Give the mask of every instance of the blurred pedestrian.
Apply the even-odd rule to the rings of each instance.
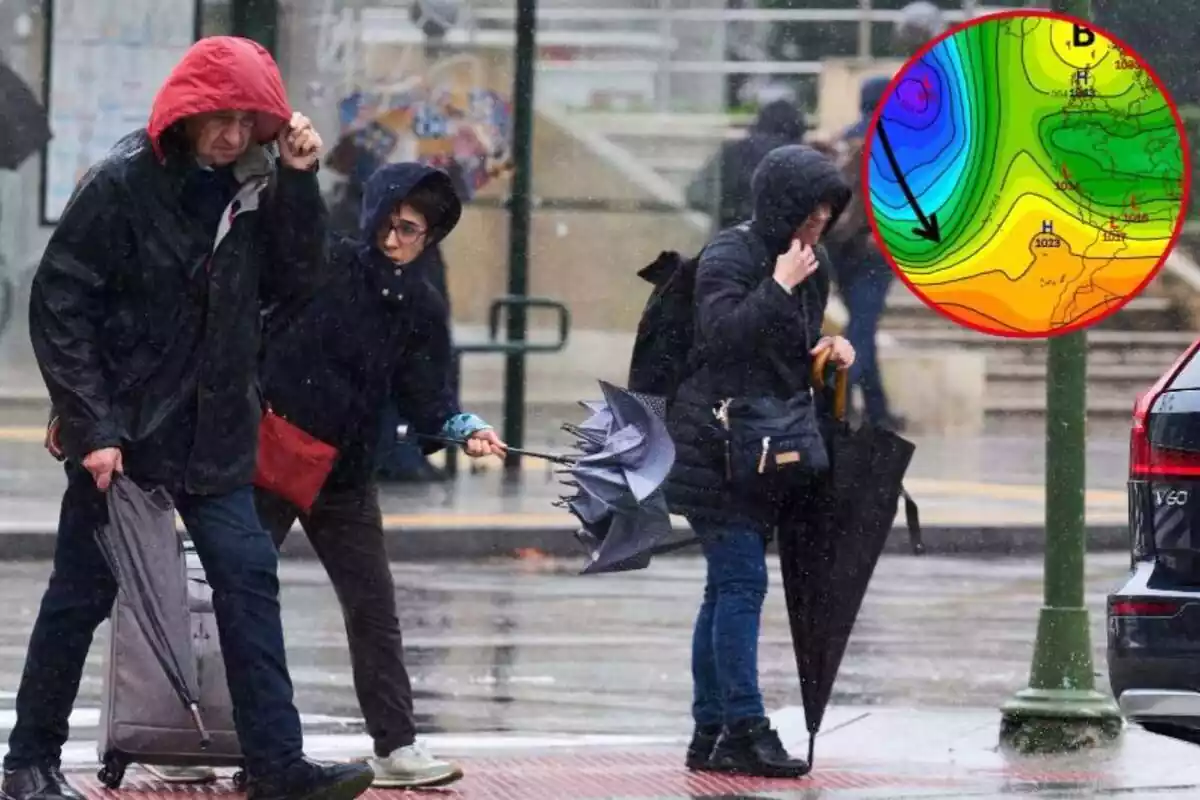
[[[803,114],[792,99],[776,99],[763,106],[746,136],[740,140],[724,143],[687,187],[686,198],[690,208],[714,215],[715,230],[721,230],[751,218],[755,209],[750,183],[752,174],[764,156],[777,147],[801,143],[807,131],[807,124]]]
[[[323,766],[302,757],[302,728],[288,671],[278,597],[277,552],[255,513],[252,485],[260,413],[253,391],[263,305],[308,292],[319,276],[326,217],[315,174],[322,140],[305,117],[291,112],[278,68],[266,49],[244,38],[210,37],[195,44],[169,75],[154,100],[147,127],[127,135],[81,179],[51,236],[33,281],[29,308],[31,341],[55,410],[47,446],[65,455],[68,484],[62,502],[53,568],[30,640],[4,766],[3,793],[13,800],[82,800],[60,773],[62,749],[93,634],[110,613],[119,588],[93,536],[108,521],[104,493],[118,474],[170,491],[210,581],[251,800],[350,798],[368,789],[373,775],[366,765]],[[263,146],[278,143],[278,162]]]
[[[694,735],[685,760],[689,769],[731,772],[767,777],[800,777],[810,770],[805,760],[789,755],[767,719],[758,683],[757,652],[762,607],[768,585],[765,549],[773,532],[803,519],[814,475],[807,466],[822,443],[811,379],[813,359],[825,350],[842,369],[854,362],[854,350],[844,338],[822,336],[822,323],[830,286],[830,263],[818,240],[844,209],[850,193],[833,161],[808,146],[794,145],[774,149],[761,161],[752,178],[753,210],[750,220],[718,233],[701,252],[695,280],[695,336],[687,371],[668,409],[668,427],[677,448],[677,459],[665,489],[672,512],[686,517],[701,541],[708,574],[695,626],[692,655]],[[783,429],[784,437],[744,438],[740,432],[748,421],[759,429]]]
[[[858,354],[849,379],[860,389],[863,400],[863,418],[868,424],[899,432],[905,428],[905,420],[890,411],[878,357],[877,339],[880,321],[886,309],[887,297],[894,279],[893,271],[880,250],[869,225],[861,189],[861,172],[864,155],[864,140],[874,114],[891,80],[885,77],[874,77],[863,82],[860,93],[860,119],[843,132],[840,143],[842,168],[845,180],[854,189],[851,201],[829,236],[838,289],[846,304],[850,316],[844,333]]]
[[[344,612],[356,692],[374,745],[373,767],[377,786],[407,788],[443,785],[462,777],[458,766],[433,757],[416,738],[412,690],[403,659],[402,638],[373,469],[381,411],[389,398],[417,432],[467,441],[469,456],[503,455],[506,448],[489,425],[474,415],[462,412],[445,379],[451,354],[449,330],[442,297],[430,283],[422,262],[459,221],[462,206],[446,173],[416,164],[391,164],[377,171],[365,184],[358,238],[335,240],[329,253],[331,276],[316,298],[282,325],[272,326],[265,349],[262,386],[272,412],[338,450],[338,458],[311,510],[305,513],[282,497],[260,490],[257,498],[260,517],[280,546],[297,518],[330,577]]]

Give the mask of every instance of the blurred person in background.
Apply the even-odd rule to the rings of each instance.
[[[255,496],[260,519],[279,546],[298,519],[329,576],[345,616],[356,694],[374,745],[375,786],[406,789],[445,785],[463,776],[458,766],[433,757],[416,738],[411,684],[404,664],[402,639],[374,472],[381,413],[389,401],[418,433],[465,441],[469,456],[504,455],[505,447],[491,427],[475,415],[462,412],[445,378],[451,357],[449,326],[441,294],[429,282],[424,260],[458,223],[462,207],[448,175],[420,164],[403,163],[384,166],[365,182],[358,234],[352,239],[337,238],[330,247],[328,278],[318,294],[297,313],[269,324],[260,384],[272,412],[338,451],[337,459],[311,510],[305,513],[284,498],[259,488]]]
[[[873,77],[863,81],[860,98],[860,119],[844,131],[838,143],[840,165],[844,180],[854,190],[850,203],[828,236],[828,244],[833,261],[837,287],[847,307],[849,318],[845,332],[857,355],[849,377],[862,393],[864,421],[871,425],[897,431],[903,430],[905,421],[890,411],[878,358],[877,343],[879,325],[894,278],[893,271],[879,248],[869,224],[861,190],[861,176],[865,139],[875,110],[881,101],[890,82],[888,77]]]
[[[713,215],[716,229],[721,230],[750,219],[755,211],[750,177],[766,155],[777,147],[801,143],[808,129],[804,114],[789,97],[779,97],[764,104],[745,138],[731,142],[725,142],[688,186],[685,194],[689,208]]]
[[[890,410],[878,357],[877,339],[880,321],[886,309],[887,297],[894,279],[891,267],[881,252],[870,228],[861,191],[861,175],[865,141],[874,113],[883,99],[891,78],[880,76],[866,79],[860,87],[860,119],[843,132],[838,144],[844,177],[855,192],[851,202],[828,238],[835,265],[838,288],[847,306],[849,318],[845,333],[858,355],[850,379],[860,390],[863,401],[862,417],[867,424],[902,432],[907,422]],[[928,0],[918,0],[903,7],[893,29],[892,48],[900,56],[908,59],[947,28],[943,12]]]

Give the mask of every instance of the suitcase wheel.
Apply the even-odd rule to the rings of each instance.
[[[127,767],[126,762],[113,754],[105,757],[103,765],[97,774],[97,778],[104,787],[111,790],[119,789],[123,781]]]
[[[244,770],[237,770],[232,777],[232,782],[236,791],[242,792],[246,790],[248,782],[247,776]]]

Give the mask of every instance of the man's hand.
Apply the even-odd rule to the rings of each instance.
[[[796,238],[792,240],[790,249],[777,258],[773,276],[775,281],[789,292],[813,274],[819,267],[818,259],[812,249]]]
[[[323,144],[322,140],[307,117],[297,112],[293,114],[291,121],[280,134],[277,140],[279,145],[281,160],[286,167],[297,170],[310,170],[317,164]]]
[[[830,359],[842,370],[849,368],[855,362],[855,350],[848,340],[840,336],[822,337],[817,344],[810,352],[814,357],[827,350],[830,350]]]
[[[109,488],[115,475],[123,473],[123,458],[121,449],[111,447],[97,450],[90,453],[83,459],[83,466],[92,476],[99,491],[106,492]]]
[[[489,428],[478,431],[470,436],[467,440],[465,446],[466,453],[473,458],[479,458],[489,455],[504,457],[507,452],[507,446],[497,435],[494,430]]]

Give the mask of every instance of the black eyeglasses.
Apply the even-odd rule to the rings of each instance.
[[[428,229],[408,220],[401,219],[399,222],[389,222],[390,231],[396,234],[401,243],[408,244],[414,242],[421,237],[427,232]]]

